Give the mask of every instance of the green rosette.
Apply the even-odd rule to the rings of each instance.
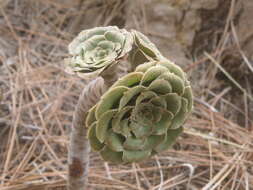
[[[137,162],[142,161],[153,155],[166,150],[174,143],[177,137],[184,131],[182,126],[191,111],[193,107],[193,97],[190,84],[181,68],[166,59],[162,61],[151,61],[140,65],[132,72],[121,78],[102,96],[100,100],[88,113],[86,124],[88,128],[88,139],[93,150],[99,152],[103,159],[110,162],[119,164]]]
[[[89,78],[94,78],[99,75],[107,68],[112,65],[117,63],[126,56],[132,48],[133,44],[133,38],[132,34],[128,32],[124,29],[120,29],[115,26],[109,26],[105,27],[98,27],[91,29],[82,31],[69,45],[69,53],[71,54],[71,58],[65,59],[66,67],[66,71],[71,74],[76,73],[81,77],[86,79]]]

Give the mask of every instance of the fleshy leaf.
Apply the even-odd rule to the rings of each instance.
[[[133,42],[134,40],[132,35],[130,35],[132,34],[128,32],[124,29],[121,29],[122,32],[125,36],[125,38],[123,46],[125,48],[121,49],[121,52],[120,57],[124,56],[128,53],[130,53],[130,52],[133,48]]]
[[[155,146],[155,151],[157,152],[161,152],[168,149],[175,141],[178,136],[182,133],[183,129],[181,126],[180,128],[174,129],[169,129],[167,132],[166,140],[162,143],[156,147]]]
[[[142,125],[135,122],[131,122],[130,127],[132,131],[137,138],[141,138],[146,137],[152,133],[152,126],[147,125],[145,126]]]
[[[105,41],[105,39],[104,35],[97,35],[93,36],[86,40],[83,44],[87,44],[85,43],[89,44],[90,48],[84,47],[82,48],[86,48],[88,51],[95,48],[99,42],[104,41]]]
[[[146,100],[150,100],[152,98],[158,97],[157,94],[151,91],[146,91],[142,92],[137,98],[136,101],[136,105],[137,105]]]
[[[156,47],[146,36],[139,32],[133,30],[132,32],[134,33],[135,39],[136,44],[138,48],[142,51],[145,56],[151,60],[151,58],[157,60],[161,59],[162,56],[161,55],[159,51]]]
[[[93,123],[93,125],[89,127],[87,135],[92,149],[95,151],[97,151],[101,150],[104,146],[104,144],[99,141],[96,136],[96,123]]]
[[[159,94],[166,94],[171,92],[172,90],[172,88],[169,82],[163,79],[159,79],[155,80],[149,85],[148,90],[151,90]]]
[[[156,106],[160,107],[164,109],[167,109],[167,103],[164,97],[157,96],[157,97],[152,98],[149,102]]]
[[[122,132],[122,128],[123,126],[121,122],[122,122],[124,115],[132,109],[132,107],[128,106],[126,107],[125,107],[121,110],[117,112],[117,114],[113,117],[112,122],[112,128],[114,132],[119,133],[121,134]]]
[[[187,99],[188,101],[188,111],[190,112],[192,110],[193,106],[193,96],[192,91],[190,86],[187,86],[185,89],[185,91],[183,95],[183,97]]]
[[[176,75],[172,73],[166,72],[168,73],[165,73],[158,78],[160,78],[168,81],[170,84],[172,88],[172,92],[174,92],[180,95],[182,95],[184,92],[184,83],[182,79]]]
[[[118,152],[123,151],[123,146],[124,138],[121,136],[113,132],[111,128],[110,131],[109,129],[106,137],[105,144],[112,150]]]
[[[117,42],[121,44],[122,45],[123,45],[125,36],[123,34],[116,31],[107,31],[104,35],[106,39],[113,42]]]
[[[117,111],[118,110],[110,110],[108,111],[101,115],[101,116],[98,121],[96,128],[96,134],[98,139],[102,144],[106,138],[106,137],[108,134],[108,130],[110,127],[110,123],[112,118]]]
[[[158,145],[162,143],[166,138],[167,135],[163,134],[165,135],[152,135],[148,137],[147,138],[144,145],[143,150],[150,150],[154,148]]]
[[[132,72],[134,73],[130,73],[127,75],[118,80],[112,87],[113,88],[119,86],[130,87],[136,85],[138,85],[140,83],[142,76],[143,78],[143,73],[139,72]]]
[[[186,117],[188,114],[187,109],[188,103],[187,99],[183,98],[181,98],[182,103],[181,104],[181,108],[178,114],[174,117],[171,125],[170,128],[173,129],[179,128],[184,122],[186,118]]]
[[[167,71],[166,67],[160,66],[156,66],[149,68],[144,74],[142,80],[141,79],[141,84],[143,84],[145,86],[150,83],[163,73]]]
[[[123,145],[125,150],[142,150],[142,147],[143,149],[145,143],[145,139],[144,138],[128,137],[124,143],[124,145]]]
[[[104,113],[108,110],[113,108],[113,106],[117,105],[120,99],[123,95],[128,89],[128,88],[121,86],[117,86],[119,87],[112,88],[105,93],[101,98],[101,101],[98,103],[97,108],[95,114],[97,119]]]
[[[128,163],[131,162],[136,162],[141,161],[149,157],[151,153],[151,151],[149,150],[133,151],[124,150],[123,153],[123,161]]]
[[[123,158],[123,152],[116,152],[110,149],[109,147],[105,146],[100,153],[100,154],[105,161],[108,161],[116,164],[120,164],[123,163],[122,156]]]
[[[170,94],[163,96],[167,103],[167,109],[175,115],[178,113],[181,107],[181,97],[179,96],[175,93],[170,93]]]
[[[130,128],[128,119],[125,119],[120,122],[121,133],[125,138],[129,138],[127,137],[131,136],[131,129]]]
[[[151,134],[160,135],[165,134],[171,123],[173,118],[173,114],[170,112],[166,110],[165,109],[162,113],[162,116],[160,121],[154,124],[153,131],[155,131]]]
[[[156,62],[148,62],[144,64],[142,64],[137,67],[136,68],[135,72],[141,72],[145,73],[149,68],[156,65],[158,63]]]
[[[110,26],[108,27],[96,27],[91,29],[85,30],[78,35],[78,37],[80,37],[79,41],[80,39],[80,43],[81,42],[91,37],[91,36],[98,35],[102,35],[108,30],[117,30],[118,28],[114,26]]]
[[[185,75],[183,71],[180,67],[173,63],[168,60],[164,61],[161,61],[160,64],[168,68],[170,72],[171,72],[178,76],[183,80],[185,80]]]
[[[124,94],[120,101],[119,110],[121,110],[132,98],[141,92],[146,88],[142,86],[137,86],[135,87],[134,87],[125,92],[124,93]]]
[[[109,41],[102,41],[98,43],[98,46],[106,50],[107,49],[113,50],[115,46],[115,44]]]

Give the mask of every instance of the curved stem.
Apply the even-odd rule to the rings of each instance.
[[[114,65],[106,70],[102,74],[103,79],[99,78],[90,82],[83,91],[79,98],[78,103],[76,107],[73,119],[71,136],[70,137],[70,142],[68,160],[68,190],[85,190],[87,186],[88,173],[89,167],[89,158],[90,148],[88,140],[86,136],[87,134],[87,129],[85,125],[85,122],[87,115],[88,110],[99,101],[100,98],[107,89],[120,77],[127,73],[127,70],[125,66],[126,63],[122,62]]]
[[[68,190],[85,190],[87,185],[88,172],[89,168],[89,158],[90,148],[88,140],[86,136],[87,129],[85,125],[85,122],[88,110],[94,105],[95,105],[107,88],[104,84],[104,80],[101,78],[97,78],[89,83],[84,89],[79,97],[78,103],[75,110],[73,118],[72,126],[72,130],[70,138],[70,142],[68,158]]]

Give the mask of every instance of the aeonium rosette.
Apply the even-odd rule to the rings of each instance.
[[[89,111],[86,122],[88,129],[88,139],[93,150],[98,151],[104,160],[115,163],[128,163],[141,161],[155,154],[163,151],[169,148],[175,141],[178,136],[183,130],[182,125],[192,109],[193,105],[192,91],[189,83],[184,73],[181,68],[167,60],[149,62],[138,66],[134,72],[128,74],[119,80],[105,93],[97,104]]]
[[[93,78],[99,75],[103,71],[110,66],[117,63],[127,55],[132,48],[133,38],[131,34],[124,29],[120,29],[115,26],[109,26],[105,27],[98,27],[91,29],[82,31],[69,45],[69,52],[72,57],[65,59],[66,65],[66,71],[69,73],[77,73],[80,77],[85,78]]]

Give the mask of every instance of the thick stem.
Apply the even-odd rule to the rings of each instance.
[[[87,186],[87,182],[89,166],[89,158],[90,148],[88,140],[86,136],[87,129],[85,125],[86,115],[87,117],[87,112],[91,107],[97,103],[101,96],[106,90],[108,88],[104,84],[104,80],[101,78],[97,78],[89,83],[83,91],[79,98],[75,111],[72,124],[72,129],[70,141],[68,160],[68,190],[85,190]]]
[[[85,190],[87,186],[87,182],[89,166],[89,158],[90,148],[88,140],[86,136],[87,130],[85,123],[86,118],[88,110],[94,105],[98,102],[103,93],[120,77],[126,74],[127,70],[125,66],[126,62],[123,61],[114,65],[106,70],[102,74],[103,79],[99,78],[90,82],[86,88],[83,91],[79,98],[78,103],[76,107],[73,119],[71,136],[70,139],[70,143],[68,161],[69,168],[68,177],[68,190]]]

